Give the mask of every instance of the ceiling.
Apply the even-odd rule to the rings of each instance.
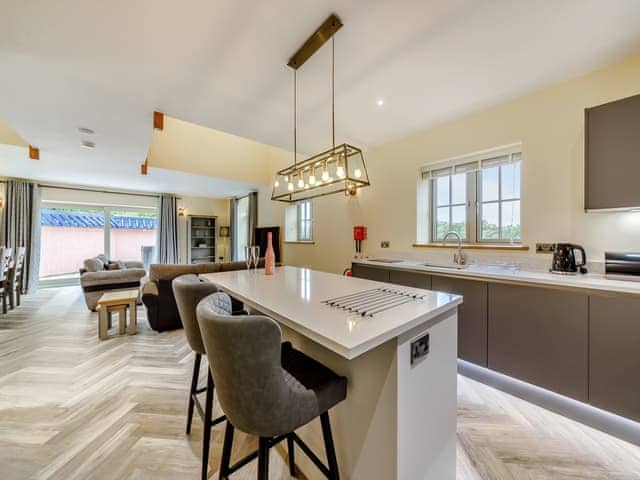
[[[558,0],[532,1],[422,0],[411,1],[359,0],[346,1],[288,0],[184,0],[177,2],[150,0],[56,0],[3,0],[0,21],[0,115],[29,142],[41,148],[41,163],[27,162],[27,170],[42,176],[62,175],[72,183],[91,176],[94,184],[117,182],[121,188],[160,190],[161,180],[139,176],[139,165],[147,154],[151,137],[151,116],[153,109],[201,125],[284,148],[291,149],[292,111],[292,72],[286,65],[288,58],[315,28],[334,10],[345,24],[336,37],[336,103],[337,139],[370,148],[608,64],[640,51],[639,0]],[[301,151],[312,152],[327,147],[330,141],[330,49],[326,47],[301,68],[298,75],[298,129]],[[95,150],[82,149],[78,126],[94,129]],[[166,174],[175,193],[188,193],[193,181]],[[13,163],[0,156],[0,174],[7,174]]]

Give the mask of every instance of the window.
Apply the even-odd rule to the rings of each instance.
[[[312,202],[308,200],[288,206],[285,211],[285,241],[294,242],[313,242],[313,223]]]
[[[249,244],[250,240],[249,235],[249,195],[236,200],[236,211],[234,239],[235,243],[235,260],[240,261],[246,260],[246,248]]]
[[[125,211],[120,208],[103,207],[50,203],[43,202],[41,212],[41,245],[40,278],[45,279],[77,277],[85,259],[103,254],[109,259],[128,261],[141,261],[147,265],[153,261],[156,232],[157,215],[154,209],[129,209]]]
[[[419,195],[428,195],[430,202],[422,202],[419,197],[418,210],[420,216],[430,215],[430,240],[434,242],[442,241],[449,231],[457,232],[465,243],[519,243],[521,239],[520,200],[520,165],[521,159],[520,146],[517,145],[471,155],[425,167],[422,171],[422,181],[419,188]],[[418,238],[426,237],[419,229],[424,227],[425,223],[419,218]],[[457,242],[456,236],[450,236],[447,241]],[[428,213],[424,208],[428,203]]]

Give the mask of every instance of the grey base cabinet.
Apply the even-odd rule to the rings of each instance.
[[[589,400],[595,406],[635,420],[640,422],[640,298],[609,297],[592,295],[590,299],[590,367]]]
[[[503,284],[489,284],[488,307],[488,367],[508,375],[584,402],[588,401],[588,357],[589,353],[588,306],[588,295],[571,291]]]
[[[462,359],[486,367],[487,363],[487,295],[488,283],[479,281],[433,275],[431,283],[433,290],[447,292],[462,295],[464,299],[458,310],[458,356]]]
[[[432,279],[431,275],[423,273],[395,270],[391,270],[390,273],[389,281],[394,284],[423,289],[431,290],[432,286]]]
[[[374,267],[370,267],[365,265],[354,263],[352,266],[352,275],[355,277],[362,278],[375,281],[386,282],[390,281],[390,270]]]

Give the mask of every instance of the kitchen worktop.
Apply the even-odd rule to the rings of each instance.
[[[571,275],[561,275],[543,271],[535,271],[509,267],[474,264],[468,264],[465,269],[460,269],[422,265],[427,262],[405,260],[395,261],[391,263],[379,262],[372,259],[353,259],[352,262],[375,267],[391,269],[417,271],[461,277],[515,282],[520,283],[575,288],[632,294],[640,294],[640,282],[610,279],[601,274],[594,273]]]
[[[379,313],[371,317],[364,317],[321,303],[326,300],[377,288],[390,286],[385,283],[333,274],[302,268],[286,266],[276,268],[274,276],[265,276],[264,270],[252,271],[243,270],[204,274],[200,277],[217,285],[223,290],[252,307],[270,316],[347,359],[351,359],[393,338],[454,308],[463,301],[458,295],[398,286],[398,290],[418,293],[422,298]]]

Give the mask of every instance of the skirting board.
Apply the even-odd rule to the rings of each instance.
[[[513,378],[494,371],[462,360],[458,360],[458,372],[462,375],[505,392],[571,419],[636,445],[640,446],[640,423],[578,401],[522,381]]]

